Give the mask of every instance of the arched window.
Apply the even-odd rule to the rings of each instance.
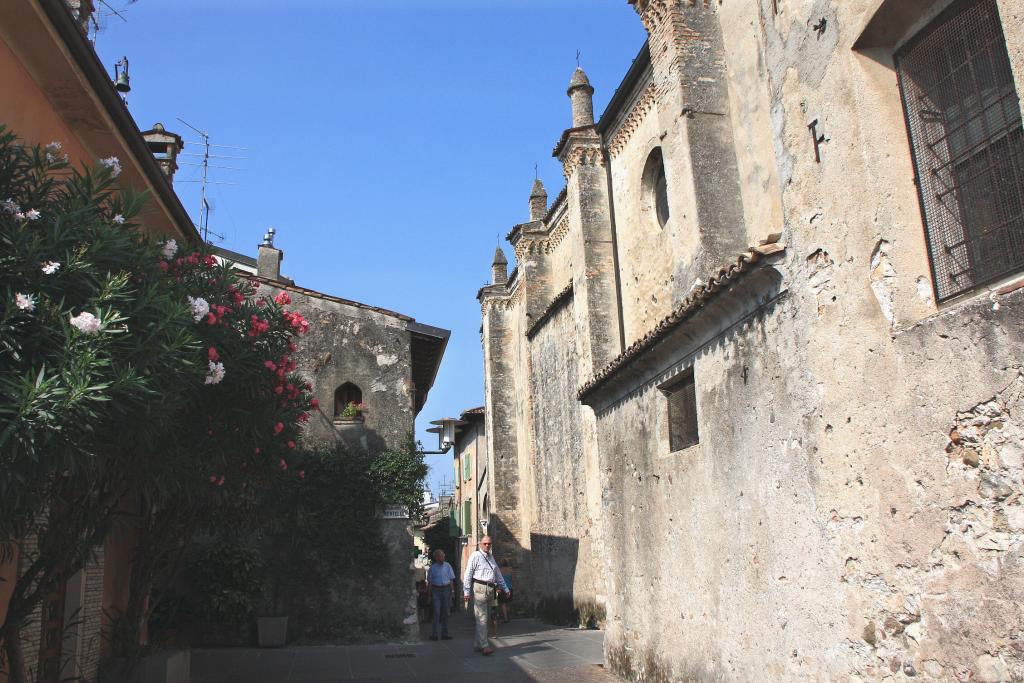
[[[642,205],[644,213],[652,216],[660,228],[664,228],[670,217],[667,187],[667,182],[663,157],[661,147],[652,150],[645,165],[642,178],[642,190],[643,198]]]
[[[358,386],[350,382],[346,382],[337,388],[334,395],[334,416],[340,416],[347,406],[351,403],[358,405],[362,404],[362,391]]]

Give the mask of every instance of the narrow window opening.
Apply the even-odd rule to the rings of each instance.
[[[670,384],[661,388],[667,399],[670,451],[675,452],[699,443],[697,412],[694,373],[691,367],[680,378],[676,379]]]
[[[362,405],[362,391],[358,386],[350,382],[346,382],[337,388],[334,395],[334,417],[340,417],[345,411],[347,406],[351,404],[358,406]]]
[[[661,147],[652,150],[645,165],[642,180],[643,204],[642,208],[643,212],[653,215],[650,220],[655,221],[659,228],[664,228],[670,217],[667,180]]]

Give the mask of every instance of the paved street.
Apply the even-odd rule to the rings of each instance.
[[[420,681],[511,683],[553,683],[565,681],[575,683],[621,683],[619,679],[601,668],[603,632],[550,627],[535,620],[519,619],[500,626],[496,653],[486,658],[472,651],[472,623],[465,613],[453,614],[452,641],[428,641],[429,624],[422,625],[420,642],[375,645],[295,647],[280,649],[210,649],[193,651],[191,683],[325,683],[337,681],[359,681],[365,683]]]

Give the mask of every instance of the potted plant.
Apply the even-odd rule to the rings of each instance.
[[[361,422],[365,420],[364,415],[368,410],[367,405],[362,402],[358,403],[351,401],[342,409],[336,420],[338,422]]]

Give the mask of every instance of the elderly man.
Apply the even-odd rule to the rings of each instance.
[[[498,590],[506,593],[507,587],[491,551],[492,542],[490,536],[484,536],[479,543],[479,548],[469,558],[464,577],[464,602],[467,607],[472,593],[475,615],[475,636],[474,649],[486,656],[495,652],[490,646],[487,635],[489,612]]]
[[[433,555],[433,562],[427,572],[427,585],[428,599],[432,600],[433,611],[432,634],[429,640],[438,641],[439,624],[441,632],[441,639],[450,640],[449,629],[449,611],[454,587],[455,575],[451,565],[445,561],[444,550],[436,549]]]

